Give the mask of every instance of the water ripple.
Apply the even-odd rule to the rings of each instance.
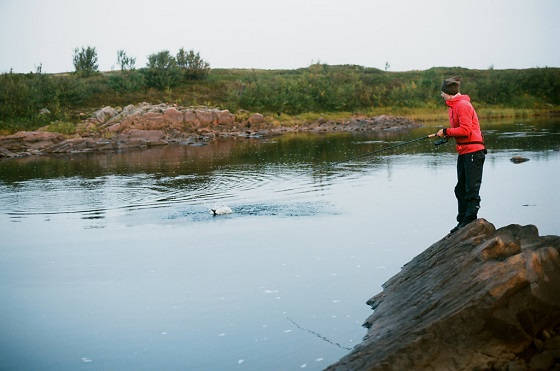
[[[82,219],[102,219],[110,212],[126,212],[149,209],[179,207],[187,209],[195,207],[196,213],[206,213],[209,207],[220,204],[237,205],[237,215],[315,215],[319,210],[316,205],[303,202],[302,199],[310,199],[332,186],[334,180],[341,177],[340,170],[334,171],[317,170],[309,165],[297,167],[279,165],[252,166],[241,166],[217,169],[213,173],[201,175],[190,174],[173,177],[160,177],[148,174],[139,174],[127,176],[110,175],[93,179],[73,178],[60,178],[38,181],[34,180],[21,182],[13,187],[0,186],[0,202],[4,207],[4,213],[13,218],[34,215],[79,214]],[[246,203],[247,200],[257,201],[264,198],[268,203]]]

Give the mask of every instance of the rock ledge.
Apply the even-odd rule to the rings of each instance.
[[[354,348],[352,352],[327,369],[333,370],[405,370],[409,369],[454,370],[492,369],[497,370],[560,370],[560,236],[539,236],[536,226],[511,225],[497,230],[484,219],[478,219],[458,232],[437,242],[404,266],[401,271],[383,285],[383,291],[368,301],[374,312],[363,325],[369,329],[362,343]]]

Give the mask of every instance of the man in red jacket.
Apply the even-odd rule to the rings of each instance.
[[[477,115],[471,103],[468,95],[463,95],[459,93],[460,80],[457,76],[443,80],[441,95],[447,105],[449,114],[450,128],[438,130],[437,135],[441,137],[455,137],[457,151],[459,155],[457,162],[457,175],[458,181],[454,191],[458,201],[457,225],[449,232],[453,233],[477,218],[477,214],[480,207],[480,199],[479,192],[481,183],[486,151]]]

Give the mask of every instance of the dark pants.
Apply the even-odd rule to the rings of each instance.
[[[466,224],[476,219],[478,211],[480,207],[480,200],[479,192],[482,179],[483,167],[485,159],[485,150],[482,150],[458,156],[457,167],[457,175],[458,181],[454,191],[458,201],[458,211],[457,220],[459,223]]]

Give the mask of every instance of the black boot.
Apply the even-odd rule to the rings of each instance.
[[[461,222],[459,222],[455,227],[450,230],[449,234],[453,234],[454,233],[464,226],[465,225]]]
[[[476,216],[474,219],[470,218],[469,220],[465,220],[460,222],[452,229],[451,229],[449,234],[453,234],[454,233],[465,226],[469,224],[473,221],[476,220]]]

